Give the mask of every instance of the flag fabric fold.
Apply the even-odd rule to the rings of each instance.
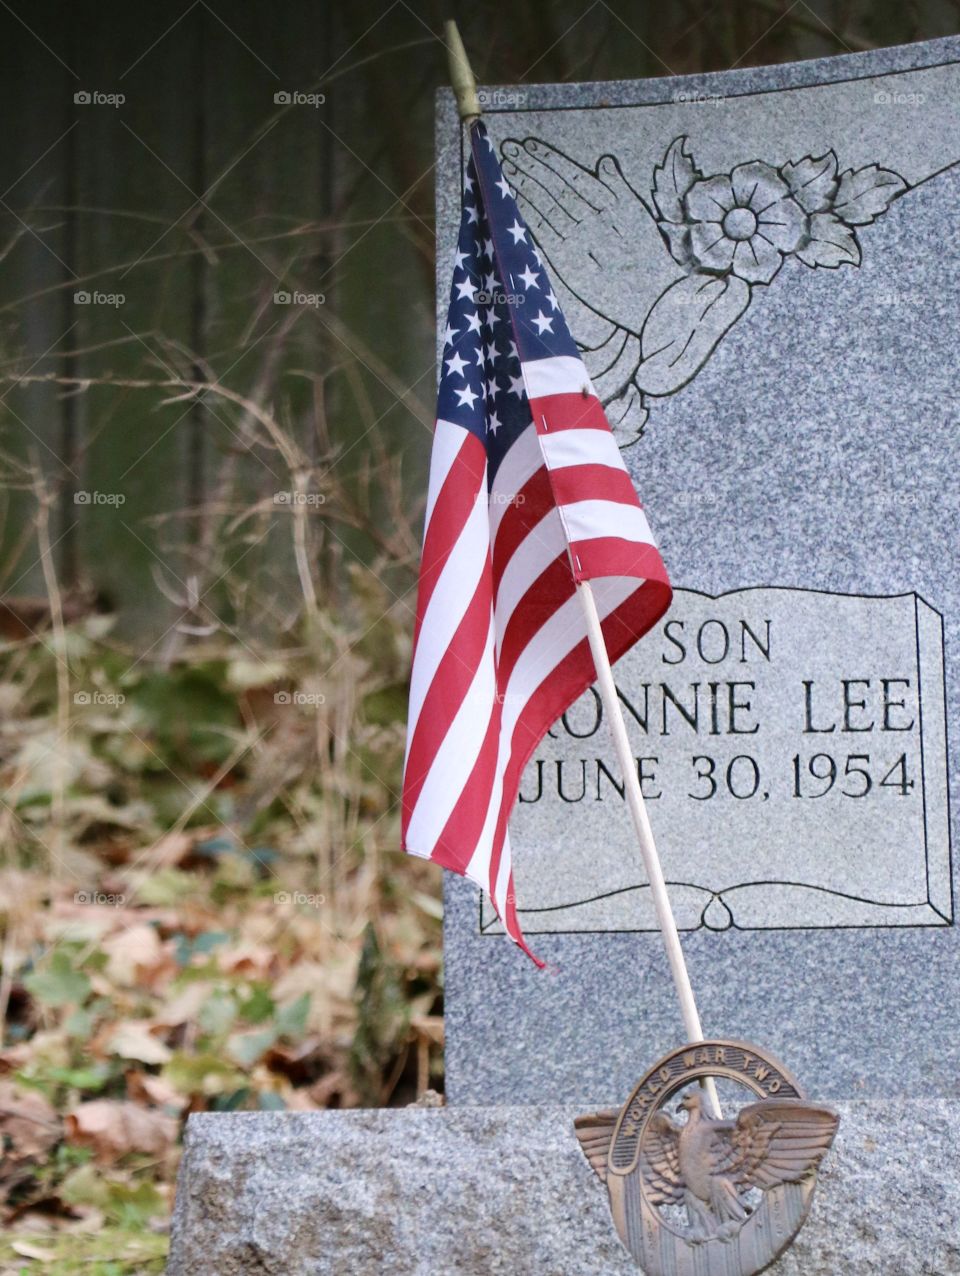
[[[443,353],[418,592],[402,802],[402,848],[467,877],[487,891],[508,935],[535,960],[522,935],[514,889],[508,826],[524,766],[548,728],[596,678],[576,582],[591,581],[611,662],[615,661],[663,615],[671,599],[670,583],[630,476],[483,123],[472,125]]]

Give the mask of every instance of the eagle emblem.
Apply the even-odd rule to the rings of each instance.
[[[791,1243],[808,1214],[819,1165],[833,1143],[840,1119],[831,1108],[807,1102],[791,1074],[757,1047],[735,1042],[702,1042],[673,1051],[645,1075],[621,1110],[608,1110],[577,1118],[574,1129],[585,1156],[608,1190],[614,1222],[624,1244],[649,1276],[709,1276],[734,1272],[747,1276],[762,1271]],[[696,1086],[708,1077],[737,1081],[755,1099],[724,1120],[711,1111],[707,1093]]]

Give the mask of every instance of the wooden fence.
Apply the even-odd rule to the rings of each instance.
[[[151,4],[53,1],[0,15],[0,579],[0,595],[14,602],[44,592],[37,501],[46,501],[57,579],[78,607],[94,595],[147,627],[237,566],[278,586],[293,575],[282,497],[298,481],[317,497],[328,480],[359,482],[372,457],[401,456],[410,492],[422,487],[433,385],[432,92],[446,72],[436,34],[451,10],[440,3],[222,0]],[[485,0],[457,14],[481,76],[498,82],[663,74],[835,52],[953,30],[958,12],[951,3],[795,6],[726,1],[706,11],[693,1],[657,8],[627,3],[504,6]],[[325,522],[318,510],[331,585],[349,555],[371,552],[363,527]],[[307,472],[297,477],[257,412],[281,426]],[[213,383],[214,391],[190,395],[183,384]],[[370,520],[391,517],[378,502]]]

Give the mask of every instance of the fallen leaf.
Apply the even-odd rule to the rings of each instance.
[[[158,1008],[154,1022],[169,1027],[176,1027],[185,1023],[194,1021],[213,990],[214,985],[207,981],[197,981],[188,984]]]
[[[318,1110],[317,1105],[306,1090],[302,1089],[291,1089],[288,1096],[286,1096],[288,1109],[295,1111],[314,1111]]]
[[[31,1045],[26,1042],[21,1042],[0,1051],[0,1074],[18,1070],[28,1063],[32,1054]]]
[[[142,1021],[128,1021],[120,1023],[110,1037],[108,1047],[110,1053],[120,1057],[148,1064],[164,1064],[172,1058],[172,1051],[150,1031],[150,1026]]]
[[[130,1152],[140,1152],[159,1157],[166,1155],[175,1144],[179,1123],[173,1118],[155,1109],[146,1109],[128,1100],[101,1099],[82,1103],[65,1117],[67,1141],[74,1145],[91,1147],[97,1160],[102,1164],[109,1163]]]
[[[69,954],[61,950],[54,953],[47,964],[31,972],[24,977],[23,982],[28,991],[42,1004],[52,1007],[60,1007],[68,1005],[82,1005],[91,989],[90,981],[82,971],[75,969]]]
[[[78,901],[78,895],[74,894],[68,899],[59,899],[53,902],[46,916],[45,932],[51,937],[64,936],[73,926],[95,937],[127,927],[149,923],[164,931],[176,929],[180,923],[180,917],[174,909],[142,907],[141,897],[137,894],[137,906],[124,907],[118,904],[97,906]],[[104,894],[114,894],[116,899],[135,893],[132,883],[118,879],[109,891],[104,884]]]
[[[0,1145],[3,1149],[3,1157],[0,1166],[0,1200],[13,1187],[34,1164],[46,1160],[48,1154],[61,1137],[61,1127],[54,1109],[42,1094],[3,1079],[0,1083]]]
[[[310,1086],[307,1091],[310,1098],[318,1108],[338,1107],[342,1108],[358,1106],[359,1097],[351,1079],[345,1070],[333,1069]]]
[[[149,851],[142,853],[142,858],[150,863],[151,868],[176,866],[187,856],[192,849],[194,842],[194,838],[192,834],[181,831],[167,834],[160,838]]]
[[[60,1184],[59,1194],[68,1207],[78,1211],[88,1210],[95,1211],[103,1211],[107,1202],[108,1192],[104,1176],[92,1161],[88,1162],[68,1172]]]
[[[62,1230],[72,1233],[87,1234],[97,1234],[103,1229],[105,1218],[103,1211],[93,1206],[74,1206],[76,1217],[64,1225]]]
[[[312,998],[310,993],[305,992],[293,1001],[285,1005],[277,1007],[275,1018],[275,1025],[279,1034],[293,1041],[299,1041],[304,1037],[308,1014]]]
[[[433,896],[428,895],[423,892],[415,891],[411,893],[411,900],[414,903],[432,918],[443,921],[443,904],[441,900]]]
[[[267,1028],[235,1033],[230,1036],[226,1044],[226,1052],[230,1058],[245,1068],[251,1067],[276,1041],[278,1031],[275,1025]]]
[[[322,1037],[314,1036],[294,1047],[275,1045],[266,1052],[263,1062],[271,1072],[285,1077],[295,1085],[307,1084],[328,1072],[331,1066],[331,1060]]]
[[[40,1065],[42,1070],[53,1067],[68,1067],[70,1062],[70,1043],[61,1026],[35,1032],[28,1040],[6,1050],[2,1056],[4,1063],[0,1065],[0,1072],[25,1068],[35,1069]]]
[[[164,950],[155,927],[145,924],[137,924],[106,939],[101,946],[108,957],[106,972],[107,977],[121,986],[132,987],[143,981],[143,976],[156,968],[164,959]]]
[[[228,1093],[242,1087],[246,1081],[245,1073],[213,1053],[195,1054],[180,1051],[164,1068],[162,1075],[175,1089],[184,1094],[209,1096]]]
[[[157,1076],[131,1069],[125,1076],[128,1098],[137,1102],[164,1107],[171,1107],[180,1112],[187,1106],[188,1098],[179,1092],[168,1080],[161,1076]]]
[[[305,993],[311,993],[311,1003],[305,1027],[325,1033],[329,1027],[328,1017],[331,1009],[339,1003],[345,1007],[351,1005],[357,970],[357,954],[351,954],[344,960],[332,959],[326,962],[299,961],[280,976],[272,986],[272,995],[277,1005],[287,1004]]]
[[[275,950],[268,946],[248,943],[233,947],[220,949],[217,954],[218,965],[222,971],[252,975],[268,975],[272,972],[276,958]]]
[[[100,907],[87,904],[71,903],[68,912],[61,904],[45,918],[44,931],[47,941],[80,944],[100,943],[105,935],[116,929],[117,918],[115,909],[104,906]]]
[[[53,1251],[47,1250],[25,1241],[13,1241],[10,1248],[19,1256],[46,1262],[53,1262],[57,1256]]]

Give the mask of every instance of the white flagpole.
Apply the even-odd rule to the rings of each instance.
[[[703,1041],[704,1037],[679,937],[620,706],[593,593],[589,582],[581,581],[577,586],[586,619],[588,635],[602,701],[613,737],[614,745],[624,782],[626,798],[637,834],[644,866],[651,889],[658,921],[680,1004],[686,1034],[691,1043]],[[445,28],[451,82],[455,92],[461,121],[469,125],[481,115],[476,83],[456,22],[448,19]],[[714,1080],[708,1077],[703,1084],[716,1117],[720,1117],[721,1110]]]
[[[680,1004],[686,1034],[691,1043],[703,1041],[704,1036],[661,865],[647,811],[615,684],[592,588],[588,581],[579,581],[577,587],[582,605],[602,703],[610,728],[624,784],[626,798],[636,831],[645,870],[651,889],[656,915]],[[704,1086],[717,1118],[722,1114],[714,1079],[707,1078]]]

